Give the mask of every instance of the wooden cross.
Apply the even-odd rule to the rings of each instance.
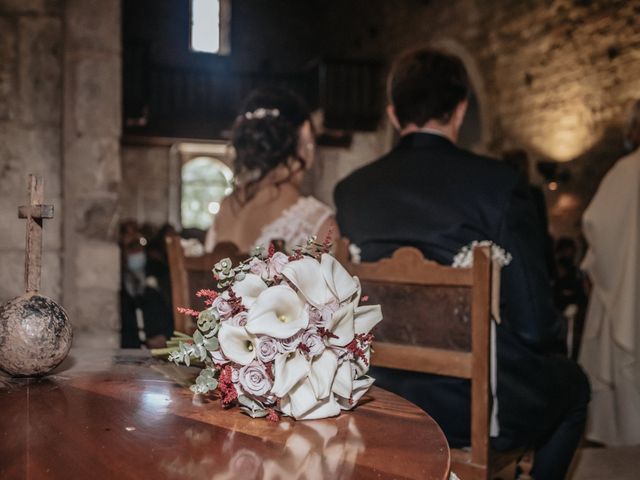
[[[18,217],[22,219],[27,219],[26,238],[25,269],[25,289],[27,293],[36,292],[40,289],[42,250],[42,239],[43,219],[51,219],[54,215],[54,209],[53,205],[44,205],[43,180],[41,176],[29,175],[28,189],[31,203],[27,206],[19,206],[18,211]]]

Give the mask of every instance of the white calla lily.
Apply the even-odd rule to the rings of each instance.
[[[336,416],[340,414],[341,408],[334,395],[330,394],[329,397],[319,401],[313,407],[305,413],[295,418],[298,420],[314,420]]]
[[[360,306],[355,309],[354,320],[354,328],[356,334],[368,334],[374,326],[378,324],[383,318],[380,305],[368,305],[366,306]]]
[[[321,258],[321,268],[322,274],[327,285],[337,300],[341,303],[349,299],[357,293],[359,286],[359,281],[356,281],[342,265],[330,254],[323,254]]]
[[[219,343],[225,357],[241,365],[245,365],[253,361],[256,355],[256,337],[247,332],[245,328],[240,326],[234,326],[223,323],[220,328],[218,335]]]
[[[246,328],[249,333],[267,335],[280,339],[285,339],[291,337],[302,329],[308,328],[309,320],[308,313],[304,303],[292,288],[284,285],[277,285],[263,291],[249,310],[247,320]]]
[[[333,395],[329,395],[326,399],[318,401],[315,395],[309,379],[305,379],[297,384],[281,402],[281,407],[283,411],[289,411],[292,417],[298,420],[325,418],[339,414],[341,409],[340,406]]]
[[[275,380],[270,392],[277,397],[281,398],[287,395],[292,388],[302,379],[308,375],[309,369],[309,362],[300,351],[296,351],[289,354],[281,354],[276,357],[274,364],[274,376]]]
[[[306,257],[299,260],[293,261],[287,264],[282,271],[282,276],[288,279],[300,292],[310,304],[319,309],[334,298],[333,294],[323,279],[322,271],[320,263],[316,260],[311,258]]]
[[[255,302],[261,293],[267,290],[267,286],[260,276],[248,272],[242,280],[234,283],[233,290],[238,297],[241,297],[243,305],[249,309]]]
[[[349,344],[353,340],[355,332],[354,329],[354,304],[350,303],[341,307],[335,312],[332,314],[331,318],[326,327],[335,337],[331,336],[327,340],[330,345],[343,347]]]
[[[374,378],[368,376],[364,376],[353,381],[352,392],[350,397],[348,398],[345,397],[337,399],[341,409],[345,410],[349,410],[355,407],[358,403],[360,399],[369,389],[374,382]]]
[[[336,354],[329,349],[325,349],[321,355],[313,360],[310,365],[309,379],[315,395],[318,400],[324,399],[331,393],[331,389],[338,364],[338,359]]]
[[[353,374],[350,362],[345,361],[338,367],[332,387],[332,392],[338,396],[347,399],[351,397],[353,385]]]

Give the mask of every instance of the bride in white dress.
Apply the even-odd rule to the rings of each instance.
[[[220,210],[207,234],[205,249],[211,252],[218,242],[232,242],[245,252],[258,245],[267,247],[272,240],[283,239],[288,251],[306,242],[309,237],[315,235],[321,241],[329,235],[332,241],[340,236],[331,208],[314,198],[300,195],[300,187],[305,173],[311,166],[314,159],[314,138],[308,109],[300,98],[285,89],[270,87],[254,91],[245,102],[243,113],[237,119],[233,127],[232,140],[236,155],[234,162],[236,185],[233,193],[222,202]]]

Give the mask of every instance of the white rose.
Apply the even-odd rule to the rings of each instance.
[[[264,366],[258,363],[251,363],[241,368],[239,374],[239,382],[245,392],[251,396],[258,397],[265,395],[272,388],[272,381],[268,376]]]

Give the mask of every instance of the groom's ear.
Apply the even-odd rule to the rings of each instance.
[[[387,115],[389,118],[392,124],[396,130],[401,131],[402,129],[399,121],[396,115],[395,108],[392,104],[388,104],[386,108]]]

